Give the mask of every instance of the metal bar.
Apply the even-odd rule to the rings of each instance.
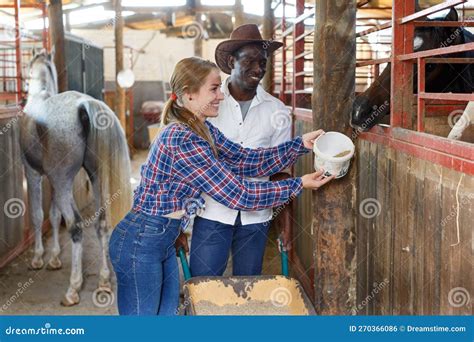
[[[448,154],[468,160],[474,161],[474,145],[458,141],[436,136],[429,134],[410,131],[395,128],[391,130],[391,135],[394,139],[424,147],[428,147],[438,152]]]
[[[358,38],[369,34],[372,33],[387,29],[392,27],[392,23],[391,22],[387,22],[381,25],[377,25],[376,27],[358,32],[357,34],[356,32],[356,38]]]
[[[474,64],[474,58],[427,58],[425,59],[426,63],[430,63],[447,64]]]
[[[426,57],[437,56],[447,54],[470,51],[474,50],[474,42],[462,44],[441,48],[426,50],[413,53],[406,54],[400,55],[396,58],[400,61],[404,61],[412,59],[422,58]]]
[[[46,25],[47,11],[46,5],[46,1],[42,1],[41,4],[42,15],[43,23],[42,38],[43,48],[44,48],[48,51],[50,51],[50,46],[48,36],[48,29]]]
[[[316,14],[313,12],[306,12],[308,13],[304,13],[298,16],[295,19],[293,23],[295,25],[302,22],[310,17],[314,16]],[[303,9],[304,11],[304,8]]]
[[[289,106],[286,107],[290,110],[293,110],[293,113],[296,119],[299,120],[307,122],[312,122],[313,120],[312,111],[311,109],[299,108],[298,107],[294,108],[294,110]]]
[[[418,98],[427,99],[445,100],[456,101],[474,101],[474,94],[456,93],[433,93],[419,92],[418,97]]]
[[[471,144],[456,141],[419,132],[412,131],[399,128],[395,128],[391,131],[399,130],[403,133],[405,140],[395,136],[394,138],[395,133],[390,133],[390,129],[381,133],[373,132],[374,130],[360,134],[359,138],[371,142],[387,146],[396,150],[447,168],[470,175],[474,175],[474,163],[473,159],[474,149]],[[458,157],[461,150],[470,157],[468,158]],[[439,151],[440,147],[443,151]]]
[[[414,25],[398,25],[399,20],[405,16],[414,13],[415,10],[414,1],[398,0],[393,0],[392,36],[391,80],[391,86],[390,107],[391,111],[390,120],[391,127],[411,127],[412,102],[413,86],[412,78],[413,74],[413,66],[409,63],[401,63],[395,56],[413,52],[413,43],[407,44],[407,42],[413,42],[414,36]]]
[[[280,94],[279,99],[284,102],[285,102],[286,79],[285,77],[286,73],[286,49],[284,48],[282,50],[281,48],[282,58],[282,76],[281,81]],[[283,7],[282,9],[281,28],[281,29],[283,33],[286,29],[286,0],[281,0],[281,3]],[[285,36],[282,37],[284,47],[286,46],[286,43],[287,37]]]
[[[291,27],[287,29],[282,33],[282,37],[285,37],[291,35],[293,32],[294,27],[292,25]]]
[[[313,71],[312,70],[310,71],[303,71],[295,73],[294,72],[295,77],[304,76],[311,76],[313,75]]]
[[[474,21],[457,21],[459,22],[451,21],[416,21],[412,23],[417,27],[474,27]]]
[[[380,59],[376,59],[364,61],[358,62],[356,63],[356,67],[360,67],[372,65],[377,65],[391,62],[391,58],[382,58]]]
[[[296,42],[302,39],[303,39],[308,36],[314,33],[314,30],[309,30],[311,31],[308,31],[301,35],[296,37],[294,40]]]
[[[313,51],[309,50],[308,51],[301,53],[295,56],[295,59],[298,59],[304,57],[313,53]]]
[[[427,16],[448,8],[454,7],[455,6],[466,2],[468,0],[449,0],[447,1],[439,4],[425,9],[409,15],[405,16],[401,18],[397,19],[397,23],[401,24],[405,24],[413,21]],[[411,4],[412,1],[407,1]]]
[[[19,17],[20,11],[20,0],[14,0],[15,12],[14,10],[15,22],[15,55],[16,61],[16,77],[17,97],[16,99],[17,103],[20,103],[22,98],[22,77],[21,54],[21,42],[20,21]]]
[[[417,81],[418,87],[418,92],[423,93],[425,92],[425,65],[426,67],[425,61],[422,57],[417,59],[418,73],[418,77]],[[422,132],[424,131],[424,126],[425,106],[425,102],[423,97],[418,96],[417,102],[418,106],[417,113],[417,131]]]

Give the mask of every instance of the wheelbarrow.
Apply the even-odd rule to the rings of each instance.
[[[191,277],[191,272],[183,248],[178,251],[184,275],[184,305],[186,315],[315,315],[314,307],[298,281],[289,277],[288,256],[280,241],[282,275],[270,276],[232,276],[228,277],[208,276]]]

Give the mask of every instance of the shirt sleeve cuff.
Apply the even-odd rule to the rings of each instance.
[[[309,149],[304,146],[303,140],[301,136],[299,136],[294,139],[295,145],[294,144],[297,153],[298,155],[302,155],[304,154],[312,151],[312,149]]]
[[[292,190],[291,198],[294,199],[299,195],[300,195],[303,189],[302,179],[301,177],[297,177],[292,179]]]

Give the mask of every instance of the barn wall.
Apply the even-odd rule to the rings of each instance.
[[[314,234],[312,224],[313,213],[312,202],[312,191],[304,190],[302,194],[294,200],[293,234],[294,240],[293,252],[295,256],[292,260],[292,269],[296,271],[294,275],[301,281],[306,291],[314,302],[314,260],[315,250]],[[300,176],[314,171],[312,152],[304,156],[299,158],[295,166],[294,171],[295,176]],[[301,135],[312,130],[312,123],[303,121],[295,121],[295,136]]]
[[[23,194],[23,169],[20,154],[20,148],[18,143],[19,133],[19,122],[18,118],[4,119],[0,121],[0,215],[0,258],[10,252],[21,243],[24,235],[25,225],[26,199]]]
[[[473,282],[472,253],[474,194],[474,177],[450,170],[384,146],[358,139],[358,156],[357,207],[359,211],[357,218],[357,314],[429,315],[434,314],[465,315],[474,313],[468,298],[474,294]],[[459,244],[457,236],[459,231]]]
[[[144,49],[144,54],[134,54],[133,58],[136,63],[133,67],[136,81],[168,81],[170,77],[175,64],[182,58],[193,56],[193,39],[188,39],[168,38],[163,34],[157,31],[149,30],[132,30],[126,29],[124,36],[124,45],[137,49]],[[101,47],[114,47],[114,30],[75,30],[71,33],[89,40],[93,43]],[[106,48],[104,51],[104,75],[105,81],[115,81],[115,53],[113,48]],[[129,49],[124,49],[124,61],[126,69],[131,67]]]

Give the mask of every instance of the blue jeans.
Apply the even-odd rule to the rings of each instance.
[[[232,267],[234,276],[239,276],[260,275],[262,270],[263,257],[267,238],[268,229],[270,225],[269,222],[246,225],[242,225],[239,214],[234,225],[229,225],[199,217],[195,218],[194,222],[191,245],[190,260],[190,265],[192,276],[222,276],[227,266],[229,251],[232,251],[233,262]]]
[[[114,229],[109,242],[109,254],[117,279],[117,294],[118,310],[120,315],[176,315],[179,302],[179,276],[174,244],[179,234],[180,220],[172,219],[130,211],[125,217]]]

